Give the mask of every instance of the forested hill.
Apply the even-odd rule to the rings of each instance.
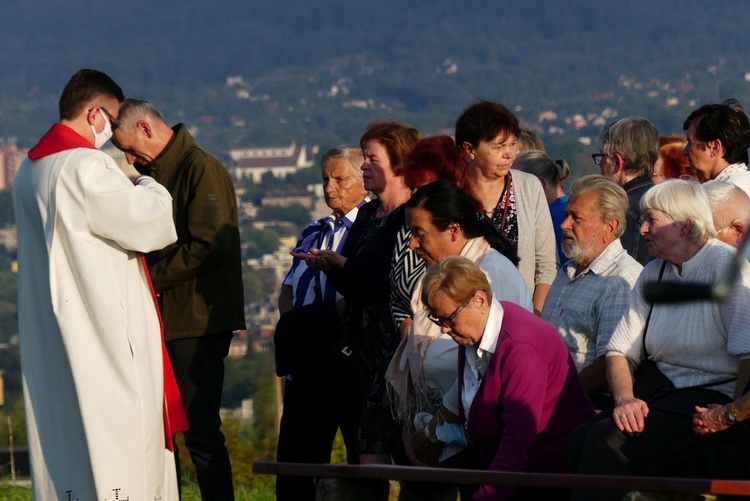
[[[57,95],[69,76],[80,67],[99,68],[111,74],[130,95],[150,99],[171,112],[173,120],[203,121],[204,141],[225,140],[226,146],[293,135],[312,141],[339,141],[378,114],[397,115],[429,130],[451,127],[456,115],[467,103],[480,97],[503,101],[529,121],[548,108],[564,114],[617,104],[619,113],[641,111],[665,129],[677,129],[691,104],[733,96],[750,102],[750,85],[743,79],[750,70],[747,29],[750,24],[750,7],[742,0],[707,2],[703,0],[603,2],[598,0],[449,1],[429,0],[362,2],[347,0],[159,0],[129,0],[125,2],[92,2],[88,0],[4,0],[0,5],[2,24],[0,67],[0,138],[15,135],[22,144],[39,135],[55,117]],[[249,95],[247,106],[238,107],[234,94],[221,94],[227,76],[241,75]],[[649,84],[662,93],[680,92],[679,109],[671,109],[645,92],[630,92]],[[230,130],[228,114],[240,115],[244,130]]]

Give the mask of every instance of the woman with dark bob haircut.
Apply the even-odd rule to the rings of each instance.
[[[540,314],[546,296],[557,270],[556,244],[550,214],[541,184],[535,176],[519,171],[510,171],[518,151],[517,138],[521,131],[517,119],[504,105],[487,101],[480,101],[468,107],[459,117],[456,123],[455,134],[457,147],[462,151],[469,164],[466,188],[479,202],[481,210],[517,249],[520,260],[519,269],[532,293],[535,313]]]

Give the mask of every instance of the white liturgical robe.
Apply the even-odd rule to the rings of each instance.
[[[174,455],[165,447],[162,342],[156,307],[138,253],[161,249],[176,240],[170,193],[149,177],[134,185],[108,155],[82,143],[75,130],[56,123],[21,165],[13,184],[14,209],[18,230],[18,291],[19,331],[27,427],[35,500],[178,500]]]

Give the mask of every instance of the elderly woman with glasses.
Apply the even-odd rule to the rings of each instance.
[[[406,204],[406,218],[411,230],[409,247],[427,266],[434,265],[444,258],[455,255],[461,255],[476,263],[487,274],[492,290],[497,298],[513,302],[530,312],[533,308],[531,294],[517,267],[518,259],[512,247],[485,215],[478,214],[475,200],[452,181],[438,180],[419,188]],[[421,276],[412,295],[411,306],[414,316],[408,331],[391,361],[386,377],[396,414],[409,425],[417,418],[436,413],[445,394],[457,383],[457,346],[447,334],[441,333],[441,327],[431,321],[421,299]],[[465,444],[460,441],[454,445],[451,440],[439,459],[444,460],[462,450]],[[408,425],[404,438],[406,446],[412,441],[415,430]],[[450,326],[453,317],[441,322]],[[440,437],[449,430],[439,429]]]
[[[497,471],[562,473],[563,446],[567,434],[595,413],[586,394],[568,350],[556,330],[549,324],[515,303],[496,300],[486,275],[474,262],[462,256],[450,256],[427,270],[420,296],[432,319],[440,325],[442,333],[449,335],[458,346],[458,385],[444,397],[440,414],[427,425],[425,434],[429,443],[434,434],[438,421],[456,419],[463,426],[479,450],[472,467]],[[473,494],[474,500],[497,499],[566,499],[570,494],[561,490],[519,489],[509,486],[481,485]],[[431,447],[440,448],[441,444],[437,442]]]
[[[731,294],[723,302],[705,301],[650,303],[644,295],[644,285],[658,281],[710,284],[720,275],[734,257],[735,249],[717,239],[708,198],[698,182],[672,179],[656,185],[646,192],[640,203],[646,217],[640,229],[653,260],[645,266],[631,293],[629,309],[616,328],[607,347],[606,362],[607,377],[615,403],[614,408],[599,415],[573,434],[569,446],[570,468],[578,473],[620,475],[703,476],[714,478],[721,475],[724,467],[721,461],[704,461],[702,454],[710,452],[710,444],[693,434],[692,421],[696,406],[704,407],[710,403],[729,403],[733,396],[741,395],[750,377],[750,277],[747,268],[743,269]],[[635,368],[648,366],[654,363],[666,380],[665,389],[657,393],[642,391],[644,378]],[[592,499],[601,493],[601,499],[612,499],[612,492],[580,493],[580,499]]]

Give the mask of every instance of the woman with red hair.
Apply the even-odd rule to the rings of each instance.
[[[683,179],[696,179],[703,183],[705,180],[701,175],[694,172],[690,166],[689,160],[683,151],[687,143],[686,137],[681,134],[673,134],[670,136],[660,135],[659,140],[659,156],[654,166],[652,177],[652,181],[657,184],[668,179],[682,178]]]
[[[446,135],[437,135],[421,138],[404,159],[404,179],[406,186],[413,191],[433,181],[443,179],[450,180],[463,189],[468,165],[458,150],[452,138]],[[402,337],[407,334],[413,315],[411,308],[411,298],[416,284],[425,271],[424,261],[418,258],[413,250],[408,249],[411,234],[409,226],[405,224],[398,236],[392,259],[390,277],[391,284],[390,301],[391,312]]]

